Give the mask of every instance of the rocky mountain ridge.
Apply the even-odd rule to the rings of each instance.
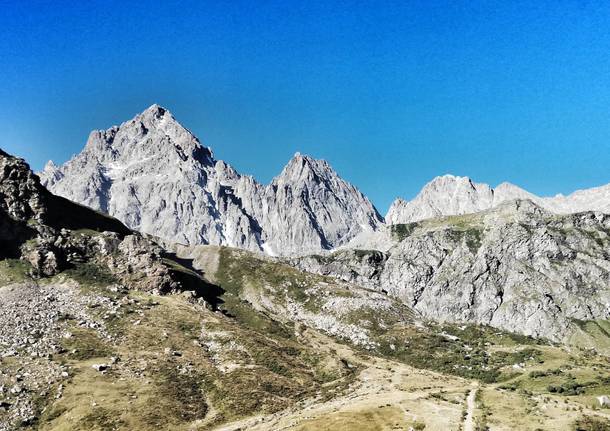
[[[352,244],[347,248],[331,254],[292,259],[290,263],[301,269],[337,278],[384,292],[403,301],[426,318],[445,321],[478,323],[564,342],[575,327],[576,320],[610,319],[610,215],[597,212],[588,212],[566,215],[555,215],[528,200],[506,201],[494,208],[473,214],[443,217],[405,224],[390,225],[360,244]],[[365,250],[367,244],[376,244],[377,250]]]
[[[266,187],[250,176],[243,176],[225,162],[215,160],[210,149],[203,146],[193,134],[178,123],[166,109],[155,104],[130,121],[103,131],[92,132],[83,151],[58,168],[50,162],[40,174],[42,182],[51,192],[114,216],[131,228],[185,244],[208,244],[225,245],[276,254],[302,254],[330,249],[345,243],[362,230],[375,230],[383,221],[369,200],[353,186],[341,179],[327,163],[297,153],[280,174]]]
[[[470,178],[445,175],[430,181],[412,201],[397,199],[390,208],[384,220],[370,201],[352,185],[343,180],[328,163],[297,153],[270,184],[264,186],[250,176],[242,175],[227,163],[215,159],[210,149],[205,146],[164,108],[153,104],[145,111],[119,126],[92,132],[83,151],[59,167],[50,161],[39,174],[43,185],[56,194],[114,216],[133,229],[187,245],[205,244],[224,245],[275,255],[301,255],[330,251],[344,246],[354,239],[373,235],[384,224],[400,224],[448,215],[466,214],[486,210],[513,199],[528,199],[551,212],[563,214],[587,211],[610,212],[610,185],[575,192],[567,196],[539,197],[507,182],[493,188],[486,184],[473,182]]]
[[[445,175],[435,178],[426,184],[414,199],[409,201],[399,198],[394,201],[385,217],[386,224],[408,223],[436,217],[473,213],[493,208],[506,201],[517,199],[529,199],[541,207],[557,214],[566,214],[587,211],[597,211],[610,214],[610,184],[589,189],[576,191],[566,196],[560,194],[552,197],[540,197],[510,183],[505,182],[494,188],[484,183],[475,183],[471,178],[449,175]]]

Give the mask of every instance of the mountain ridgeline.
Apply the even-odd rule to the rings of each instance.
[[[489,209],[509,200],[522,199],[530,200],[539,206],[557,214],[565,214],[589,211],[595,211],[610,213],[610,184],[604,186],[578,191],[566,196],[560,194],[553,197],[539,197],[515,185],[505,182],[493,188],[486,184],[473,182],[470,178],[450,175],[446,175],[436,178],[429,182],[413,200],[407,201],[399,198],[393,202],[385,218],[388,224],[396,224],[413,222],[436,217],[472,213]]]
[[[264,186],[250,176],[242,175],[225,162],[214,158],[213,153],[163,107],[153,105],[145,111],[119,126],[92,132],[83,151],[59,167],[50,161],[39,174],[41,181],[51,192],[116,217],[132,229],[158,236],[164,239],[189,245],[206,244],[231,246],[274,255],[302,255],[331,250],[347,244],[356,237],[377,231],[385,222],[370,201],[355,187],[342,179],[327,162],[297,153],[270,184]],[[475,183],[468,178],[445,175],[434,179],[411,201],[396,199],[385,218],[387,224],[407,223],[442,216],[466,214],[489,209],[509,200],[528,199],[551,212],[561,214],[588,211],[610,212],[610,185],[576,192],[568,196],[541,198],[509,183],[503,183],[494,189],[486,184]]]
[[[269,185],[262,185],[250,176],[243,176],[225,162],[215,160],[210,149],[204,147],[192,133],[180,125],[168,111],[156,104],[130,121],[104,131],[93,131],[84,150],[59,168],[50,162],[40,174],[43,184],[54,193],[112,215],[133,229],[185,244],[202,244],[225,245],[274,254],[303,254],[331,249],[344,244],[363,230],[375,231],[383,221],[369,200],[353,186],[340,178],[326,162],[297,154]]]
[[[253,177],[242,175],[225,162],[215,159],[211,151],[162,107],[155,104],[129,121],[104,131],[93,131],[83,151],[58,168],[50,161],[40,175],[41,181],[51,192],[113,216],[132,229],[153,235],[173,244],[230,246],[275,256],[300,269],[334,277],[390,295],[417,311],[422,317],[444,321],[477,323],[554,340],[566,340],[577,330],[577,322],[610,318],[610,218],[610,185],[544,199],[506,182],[495,188],[465,178],[447,175],[433,179],[412,201],[396,200],[384,220],[369,200],[352,185],[340,178],[327,162],[296,154],[268,186],[258,183]]]

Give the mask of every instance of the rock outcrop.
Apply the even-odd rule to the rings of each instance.
[[[130,230],[117,220],[88,208],[52,194],[41,185],[38,178],[23,160],[9,155],[0,150],[0,250],[0,258],[18,258],[31,264],[31,275],[35,277],[49,277],[81,264],[93,262],[107,268],[117,279],[128,278],[132,286],[157,293],[165,293],[183,290],[186,286],[174,269],[163,262],[165,251],[151,239]],[[139,284],[133,274],[139,274],[144,283]]]
[[[432,219],[414,223],[389,226],[377,235],[385,235],[386,248],[382,250],[342,250],[329,255],[292,259],[291,263],[301,269],[335,277],[387,293],[402,300],[426,318],[444,321],[482,323],[514,332],[560,340],[569,334],[575,320],[610,319],[610,215],[593,212],[565,215],[554,215],[530,201],[517,200],[505,202],[496,208],[475,214]]]

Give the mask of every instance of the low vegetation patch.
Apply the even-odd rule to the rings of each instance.
[[[498,340],[498,331],[483,327],[467,326],[462,330],[452,325],[435,325],[428,329],[422,329],[414,327],[404,327],[394,328],[385,335],[379,337],[380,346],[379,351],[382,355],[400,360],[413,366],[468,378],[473,378],[486,383],[498,382],[513,377],[512,365],[530,361],[537,361],[541,355],[540,351],[532,347],[528,347],[506,351],[488,349],[492,345],[491,340]]]
[[[118,282],[118,279],[106,268],[98,264],[91,262],[79,263],[72,268],[67,270],[62,273],[78,282],[82,287],[91,286],[96,286],[94,287],[105,286]]]
[[[156,379],[156,400],[158,404],[149,411],[148,419],[150,424],[183,423],[205,418],[208,411],[208,406],[204,389],[205,375],[195,369],[186,367],[174,360],[169,360],[158,363],[152,374]]]
[[[402,241],[411,235],[415,230],[419,223],[415,222],[414,223],[400,224],[390,225],[391,233],[391,237],[399,241]]]
[[[283,264],[255,257],[248,253],[222,247],[220,251],[220,260],[216,278],[220,287],[230,294],[242,299],[246,287],[262,293],[281,304],[285,303],[287,297],[313,312],[319,312],[321,304],[318,297],[310,294],[307,290],[311,285],[323,281],[323,277],[305,273]],[[223,308],[231,314],[231,305],[224,296],[223,298],[227,303]]]
[[[13,283],[22,282],[30,278],[29,275],[32,268],[28,262],[18,259],[4,259],[0,261],[0,284],[4,285]]]
[[[71,360],[81,361],[96,358],[108,357],[113,355],[113,351],[109,345],[100,338],[94,330],[76,327],[70,327],[69,338],[63,338],[62,345],[65,350],[64,356]]]
[[[610,420],[597,417],[589,416],[583,416],[575,421],[574,426],[574,431],[610,431]]]
[[[588,388],[599,386],[602,381],[589,381],[577,380],[572,374],[567,374],[564,381],[557,384],[549,384],[547,388],[548,392],[555,393],[568,396],[584,394]]]

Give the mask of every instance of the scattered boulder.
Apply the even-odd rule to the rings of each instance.
[[[92,367],[95,370],[99,372],[104,372],[106,371],[111,367],[107,364],[93,364]]]
[[[610,407],[610,397],[606,395],[601,395],[603,396],[598,396],[597,399],[599,403],[600,407]]]

